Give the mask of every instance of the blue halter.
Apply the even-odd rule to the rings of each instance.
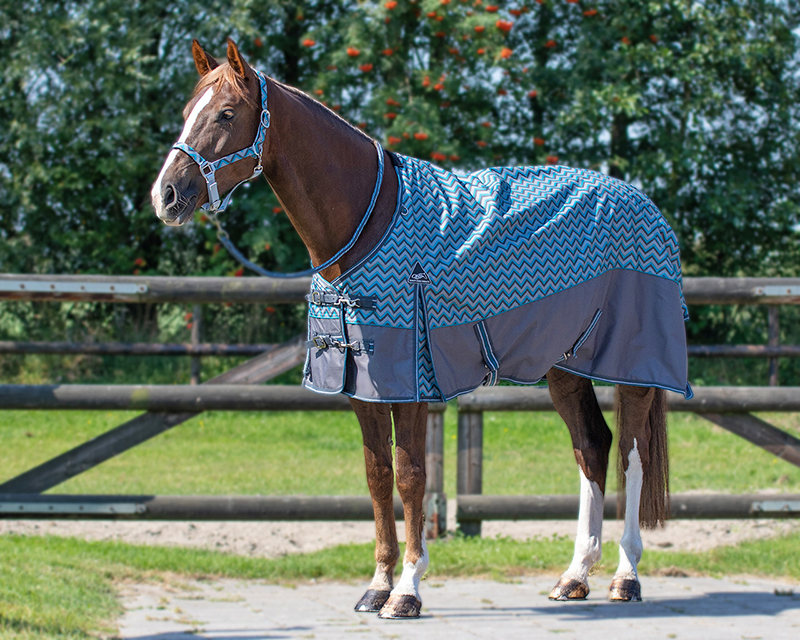
[[[198,164],[201,173],[207,183],[209,203],[202,205],[202,209],[213,212],[224,211],[227,207],[236,188],[242,184],[260,175],[263,169],[261,160],[266,132],[270,125],[270,113],[267,107],[267,86],[266,77],[260,72],[254,69],[260,85],[262,109],[260,116],[259,128],[254,141],[251,146],[214,161],[208,161],[198,152],[188,144],[181,142],[174,143],[173,148],[182,151]],[[222,202],[220,199],[215,174],[220,168],[249,157],[255,157],[257,164],[252,175],[236,184]]]
[[[266,132],[270,125],[270,114],[267,104],[267,77],[257,70],[253,70],[260,84],[262,110],[260,116],[259,126],[253,145],[214,161],[209,161],[188,144],[180,142],[174,144],[173,149],[182,151],[198,164],[201,173],[207,184],[209,202],[200,207],[208,213],[209,219],[216,225],[218,238],[232,256],[244,266],[262,276],[277,278],[293,278],[313,275],[333,265],[356,244],[374,209],[381,188],[384,171],[384,154],[380,143],[373,139],[378,155],[378,172],[375,187],[367,210],[349,242],[331,258],[320,265],[307,270],[286,274],[266,270],[248,260],[233,244],[215,214],[225,210],[238,186],[255,178],[263,172],[262,155]],[[257,164],[252,175],[236,184],[221,202],[215,174],[220,168],[249,157],[255,157]]]

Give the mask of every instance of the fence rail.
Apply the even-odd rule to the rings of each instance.
[[[0,519],[35,519],[45,517],[49,519],[181,520],[298,521],[304,520],[369,521],[374,519],[372,501],[369,496],[207,496],[107,495],[42,495],[26,493],[0,494]],[[394,497],[395,518],[403,520],[403,508],[399,497]]]
[[[50,410],[135,410],[156,412],[219,411],[334,411],[351,410],[351,405],[348,398],[340,394],[331,395],[319,394],[299,386],[293,385],[206,384],[197,386],[189,385],[0,385],[0,410],[23,409]],[[444,412],[446,404],[430,404],[429,412]]]
[[[203,384],[192,386],[123,385],[0,385],[0,409],[93,410],[145,410],[143,414],[110,431],[0,485],[0,518],[23,517],[193,519],[357,519],[372,520],[372,506],[369,497],[283,496],[62,496],[40,493],[207,410],[345,410],[351,407],[346,397],[318,395],[298,387],[257,386],[302,362],[302,337],[280,346],[200,343],[201,303],[299,304],[310,287],[310,279],[109,276],[0,275],[0,301],[20,300],[194,304],[191,344],[0,342],[0,353],[31,353],[124,355],[184,355],[193,357],[193,379],[199,382],[199,356],[253,355],[257,357]],[[465,533],[479,534],[482,519],[572,518],[577,514],[578,496],[482,496],[483,411],[554,411],[547,389],[504,387],[480,390],[458,399],[457,517]],[[800,440],[749,414],[754,411],[800,411],[800,389],[768,387],[699,388],[693,401],[671,398],[668,410],[693,412],[800,467]],[[687,304],[769,304],[769,339],[767,345],[693,345],[688,348],[692,357],[770,357],[770,383],[777,385],[777,357],[800,357],[800,345],[779,345],[778,305],[800,303],[800,278],[686,278],[683,283]],[[800,496],[694,496],[672,496],[672,518],[796,517],[800,512]],[[428,422],[426,508],[430,534],[443,532],[446,518],[444,488],[444,404],[431,404]],[[605,411],[613,408],[613,389],[597,387],[598,400]],[[615,498],[608,498],[605,508],[609,516],[616,513]],[[402,510],[396,499],[395,512],[401,518]]]
[[[542,388],[494,387],[480,390],[458,398],[457,490],[458,496],[457,518],[462,531],[468,535],[480,535],[481,519],[528,519],[557,518],[573,512],[575,497],[548,497],[542,502],[539,496],[482,496],[483,460],[483,411],[555,411],[548,390]],[[692,401],[669,393],[667,410],[694,413],[724,428],[792,464],[800,467],[800,440],[754,416],[750,412],[787,412],[800,411],[800,387],[697,387]],[[787,504],[779,507],[771,503],[756,509],[747,505],[755,501],[748,496],[707,496],[703,497],[679,496],[673,506],[674,517],[700,518],[704,514],[735,514],[730,517],[756,517],[752,514],[780,513],[782,517],[796,517],[800,511],[800,502],[793,497],[776,496],[775,500],[788,500]],[[610,387],[594,387],[601,410],[609,411],[614,408],[614,389]],[[773,499],[761,496],[759,500],[768,502]],[[729,517],[724,515],[709,515],[706,517]]]
[[[685,494],[673,494],[670,498],[670,519],[739,519],[762,518],[800,518],[800,495],[779,495],[771,496],[760,494],[740,495],[711,494],[707,495]],[[550,495],[528,496],[500,495],[458,495],[456,517],[459,522],[471,523],[486,520],[539,520],[576,519],[579,511],[580,495]],[[604,507],[604,518],[614,519],[618,513],[617,495],[605,496]]]
[[[287,279],[226,277],[115,276],[66,275],[34,275],[0,274],[0,300],[28,300],[139,303],[240,303],[290,304],[302,302],[310,287],[310,278]]]
[[[310,285],[310,278],[287,279],[259,278],[143,276],[52,275],[0,274],[0,300],[54,300],[159,303],[167,302],[178,303],[302,303]],[[775,305],[800,303],[800,278],[684,278],[683,283],[684,296],[688,304],[762,304]]]
[[[258,343],[250,344],[236,343],[230,344],[208,343],[86,343],[27,341],[0,341],[0,354],[35,354],[58,355],[98,355],[153,356],[157,355],[172,356],[256,356],[273,349],[278,345],[270,343]]]
[[[0,341],[0,354],[87,355],[142,356],[192,356],[196,357],[215,356],[222,357],[245,356],[255,356],[275,348],[275,343],[255,343],[251,344],[237,343],[225,344],[215,343],[98,343],[49,342],[37,341]],[[747,357],[770,358],[784,357],[796,358],[800,357],[800,345],[689,345],[688,350],[689,357],[714,357],[737,358]]]
[[[675,394],[668,394],[668,410],[673,412],[714,413],[785,412],[800,411],[800,387],[698,387],[694,389],[695,396],[691,401]],[[481,388],[472,393],[459,397],[458,402],[459,413],[480,413],[486,411],[555,411],[548,390],[544,388],[506,387]],[[595,387],[595,391],[601,410],[608,411],[614,409],[614,387]]]

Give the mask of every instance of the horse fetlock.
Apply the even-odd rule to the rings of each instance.
[[[577,580],[578,582],[585,583],[592,567],[600,561],[602,557],[602,545],[599,537],[593,536],[586,538],[577,538],[575,548],[575,554],[572,562],[567,570],[563,575],[564,578]]]
[[[429,558],[424,537],[422,537],[422,556],[415,562],[404,562],[403,571],[397,585],[392,591],[387,601],[379,613],[379,617],[392,619],[405,618],[414,618],[419,617],[421,610],[421,599],[419,593],[419,584],[428,568]]]
[[[403,571],[397,585],[392,591],[392,595],[412,595],[419,598],[419,584],[426,572],[429,564],[429,557],[424,536],[421,538],[422,554],[415,562],[408,561],[404,561],[403,566]]]
[[[390,597],[393,586],[394,562],[388,563],[378,562],[376,566],[376,570],[371,583],[368,588],[355,607],[355,612],[376,612],[380,611]]]
[[[369,589],[381,591],[391,591],[393,588],[394,563],[387,564],[378,561],[373,579],[369,586]]]

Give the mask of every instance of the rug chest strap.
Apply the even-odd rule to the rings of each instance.
[[[343,336],[317,335],[305,343],[305,347],[309,349],[313,347],[324,350],[333,347],[341,349],[351,349],[355,352],[364,352],[371,355],[374,351],[374,341],[370,339],[356,340],[348,343],[343,341]]]
[[[304,296],[309,303],[319,306],[338,306],[342,305],[353,308],[374,309],[377,305],[377,297],[372,296],[353,298],[343,295],[316,290],[312,290],[311,293]]]

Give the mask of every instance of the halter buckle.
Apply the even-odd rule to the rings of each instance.
[[[270,114],[269,110],[265,109],[261,111],[261,123],[265,128],[269,128],[270,124]]]

